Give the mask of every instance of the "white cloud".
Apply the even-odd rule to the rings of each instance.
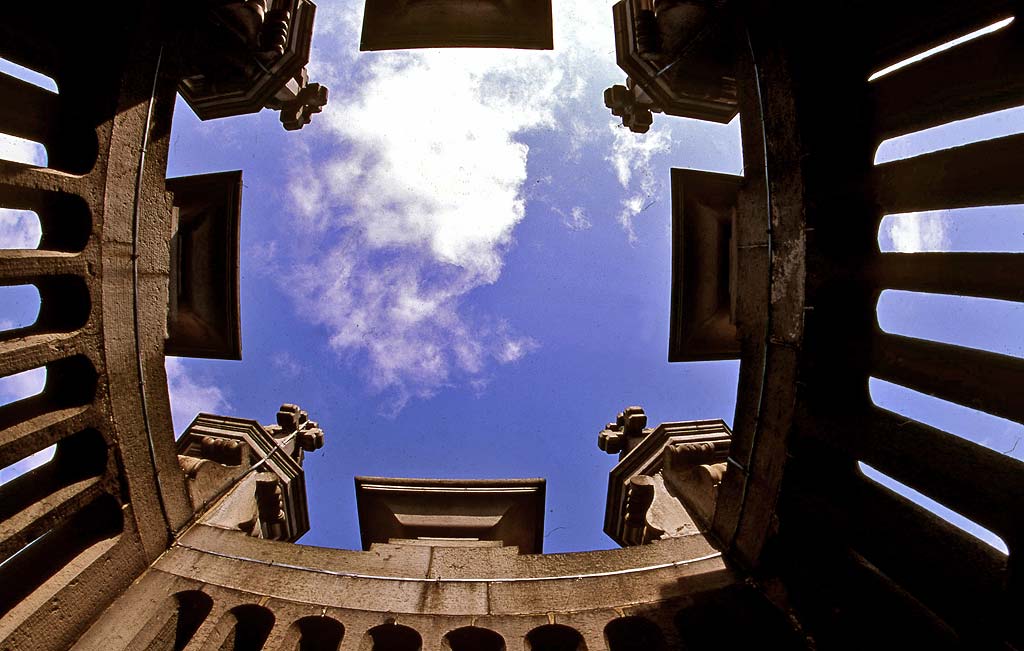
[[[166,357],[165,364],[174,430],[179,434],[201,412],[222,413],[230,407],[222,390],[218,386],[204,382],[191,376],[185,362],[180,357]]]
[[[319,8],[311,77],[331,85],[331,102],[310,128],[325,134],[307,150],[297,147],[289,186],[297,222],[307,235],[328,243],[316,263],[296,264],[285,281],[307,319],[328,328],[330,347],[353,364],[363,366],[371,388],[388,395],[390,410],[400,409],[410,398],[431,396],[445,386],[464,384],[482,391],[488,365],[514,363],[538,347],[537,341],[515,332],[501,317],[468,311],[465,298],[473,289],[498,281],[516,227],[525,217],[528,147],[522,136],[542,130],[567,132],[572,142],[568,155],[578,159],[580,147],[602,135],[586,127],[572,101],[600,111],[600,90],[622,76],[614,66],[614,38],[609,1],[572,0],[555,4],[555,52],[451,49],[358,54],[354,50],[361,22],[360,9],[326,4]],[[581,207],[565,220],[569,227],[584,229],[590,222]]]
[[[580,231],[590,229],[592,224],[588,217],[585,209],[580,206],[574,206],[570,211],[569,216],[563,221],[569,229],[575,231]]]
[[[529,338],[522,338],[518,339],[505,339],[502,347],[498,354],[499,360],[505,363],[517,361],[527,354],[536,350],[540,347],[537,342]]]
[[[884,222],[886,234],[894,251],[911,253],[916,252],[949,250],[949,239],[946,228],[946,222],[941,212],[909,213],[887,216]]]
[[[286,378],[291,379],[297,378],[303,373],[304,369],[300,362],[293,357],[288,351],[281,351],[271,356],[271,363],[276,371]]]
[[[666,129],[653,128],[646,134],[634,133],[620,126],[609,125],[614,135],[613,145],[607,159],[612,164],[619,182],[623,189],[632,192],[622,200],[617,220],[626,232],[631,242],[635,242],[637,238],[633,226],[633,220],[642,212],[651,206],[661,187],[653,170],[651,162],[655,155],[667,153],[672,143],[672,136]],[[634,181],[638,175],[639,185]]]

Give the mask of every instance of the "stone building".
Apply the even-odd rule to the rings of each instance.
[[[38,287],[42,310],[33,326],[0,332],[0,377],[45,366],[48,380],[42,394],[0,407],[0,468],[56,444],[54,460],[0,488],[0,649],[510,649],[807,648],[1018,649],[1024,646],[1022,565],[1024,471],[1020,462],[873,405],[867,378],[880,378],[1017,422],[1024,422],[1024,362],[1017,358],[884,333],[874,317],[881,289],[895,288],[1024,302],[1024,256],[998,253],[879,253],[876,229],[885,214],[971,206],[1023,204],[1024,136],[1017,134],[874,166],[874,150],[885,139],[1023,103],[1024,47],[1021,22],[878,77],[908,56],[1021,12],[1016,0],[797,3],[622,0],[615,8],[618,59],[631,81],[609,91],[605,100],[626,125],[642,132],[654,111],[723,121],[740,112],[745,166],[740,179],[676,174],[672,359],[739,358],[738,402],[731,432],[718,422],[668,423],[649,431],[641,411],[629,407],[599,438],[604,450],[622,455],[610,478],[607,530],[624,548],[568,554],[517,553],[511,545],[412,544],[412,540],[466,535],[402,534],[355,552],[292,545],[307,525],[301,460],[324,436],[298,407],[284,406],[275,425],[201,415],[178,444],[173,440],[164,367],[164,353],[237,357],[236,233],[237,177],[171,182],[164,177],[175,92],[205,119],[268,108],[279,110],[284,128],[302,128],[327,101],[327,91],[305,75],[314,8],[308,0],[14,4],[0,22],[0,56],[54,78],[58,94],[0,75],[0,131],[46,145],[47,168],[0,161],[0,206],[36,211],[43,230],[38,250],[0,250],[0,283]],[[863,476],[857,464],[866,463],[996,533],[1010,549],[1002,554]]]

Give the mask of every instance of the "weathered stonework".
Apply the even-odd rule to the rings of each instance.
[[[724,123],[730,122],[738,112],[735,64],[735,50],[744,44],[737,43],[733,33],[735,18],[727,3],[701,0],[622,0],[613,6],[617,64],[628,75],[625,86],[615,85],[605,91],[605,105],[633,132],[646,133],[652,122],[652,112]]]
[[[228,0],[224,2],[198,2],[194,29],[186,31],[181,61],[182,73],[178,91],[200,119],[205,120],[257,112],[265,107],[278,110],[285,130],[296,130],[309,123],[313,114],[320,112],[327,102],[328,88],[309,82],[305,67],[309,59],[315,7],[309,0]]]
[[[356,501],[363,549],[371,549],[376,545],[388,543],[463,546],[504,546],[518,553],[539,553],[543,550],[545,481],[538,479],[475,480],[356,477]]]
[[[721,420],[664,423],[653,429],[642,429],[647,419],[641,407],[629,407],[620,414],[617,421],[625,424],[610,423],[599,435],[599,447],[609,453],[620,452],[619,462],[610,472],[604,531],[622,546],[645,544],[658,539],[701,534],[709,530],[715,509],[718,488],[725,470],[724,462],[728,455],[731,433]],[[623,437],[620,430],[632,432],[628,438]],[[626,441],[630,442],[624,448],[618,445]]]
[[[304,451],[319,449],[323,444],[323,432],[296,405],[284,404],[278,414],[278,424],[264,427],[252,420],[200,414],[186,430],[178,441],[179,462],[186,474],[188,491],[193,508],[200,512],[210,507],[203,520],[222,527],[241,530],[259,538],[294,541],[309,530],[304,477],[301,465]]]
[[[47,168],[0,161],[0,206],[37,211],[43,231],[38,250],[0,250],[0,283],[36,285],[43,303],[36,324],[0,333],[0,376],[45,366],[48,380],[42,394],[0,407],[0,468],[55,444],[54,460],[0,487],[0,649],[360,649],[613,649],[647,648],[1012,649],[1024,646],[1015,606],[1024,602],[1019,496],[1024,493],[1024,466],[1012,458],[873,405],[867,383],[874,377],[1015,422],[1024,422],[1020,358],[880,332],[874,310],[881,290],[900,289],[1022,302],[1023,255],[1008,253],[880,253],[876,233],[885,214],[1024,202],[1019,173],[1024,143],[1019,133],[875,166],[874,151],[887,139],[1019,105],[1024,86],[1023,21],[870,81],[873,72],[1017,12],[1017,2],[847,4],[713,3],[706,9],[728,19],[736,106],[713,99],[710,120],[740,108],[745,179],[735,198],[733,322],[739,344],[740,380],[731,438],[715,420],[710,440],[666,440],[695,424],[666,424],[651,431],[632,409],[603,436],[605,450],[623,455],[609,491],[609,528],[628,548],[570,554],[518,554],[506,547],[424,546],[397,539],[360,552],[291,545],[303,526],[301,454],[320,445],[321,434],[296,407],[283,410],[277,427],[233,419],[199,420],[183,451],[173,441],[164,367],[174,209],[164,178],[175,93],[187,79],[202,76],[190,98],[227,112],[280,104],[287,125],[300,126],[326,99],[297,69],[270,68],[275,83],[262,86],[252,55],[278,62],[305,32],[262,2],[11,4],[0,23],[0,56],[54,78],[60,91],[52,94],[0,73],[0,131],[45,145]],[[866,478],[857,465],[864,462],[987,528],[1007,543],[1008,556]],[[656,78],[677,97],[709,85],[728,91],[728,75],[695,61]],[[648,73],[670,37],[687,40],[656,20],[659,42],[642,43]],[[618,20],[619,56],[637,58],[638,43]],[[684,511],[697,533],[678,526]],[[669,110],[651,86],[653,105]]]

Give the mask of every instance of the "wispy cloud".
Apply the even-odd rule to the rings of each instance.
[[[570,211],[568,216],[564,220],[565,225],[571,230],[576,231],[588,230],[592,227],[592,223],[587,215],[586,209],[581,206],[574,206]]]
[[[185,361],[176,357],[166,357],[165,362],[172,416],[175,432],[180,433],[200,412],[217,413],[224,413],[230,406],[222,389],[218,386],[193,376]]]
[[[274,369],[283,376],[288,379],[293,379],[297,378],[302,374],[303,370],[301,363],[297,360],[288,351],[281,351],[271,356],[271,363]]]
[[[667,129],[653,128],[647,134],[637,134],[619,126],[611,125],[610,128],[614,136],[612,148],[607,158],[614,168],[619,184],[629,193],[621,202],[617,220],[629,237],[630,242],[635,242],[637,238],[633,224],[634,219],[642,212],[651,206],[661,187],[653,170],[652,160],[655,155],[668,153],[672,142],[671,134]]]
[[[917,252],[949,250],[949,239],[946,227],[946,220],[941,212],[930,212],[928,213],[909,213],[887,216],[883,222],[883,240],[881,244],[883,250],[912,253]]]
[[[362,16],[342,6],[322,6],[318,11],[318,40],[310,74],[331,84],[332,100],[318,122],[327,137],[295,155],[291,184],[292,207],[306,234],[328,244],[316,263],[297,264],[286,281],[307,318],[329,330],[329,344],[339,355],[364,369],[371,388],[387,396],[389,410],[401,409],[411,398],[432,396],[443,387],[462,384],[480,389],[489,365],[515,363],[540,345],[498,315],[477,313],[466,306],[472,290],[498,281],[517,225],[525,218],[528,147],[524,135],[567,127],[574,142],[567,156],[579,158],[579,147],[593,136],[565,102],[599,103],[600,85],[616,77],[609,5],[596,8],[585,0],[556,4],[556,52],[492,50],[425,50],[357,55],[353,50]],[[583,229],[590,222],[581,208],[565,221],[572,228]]]

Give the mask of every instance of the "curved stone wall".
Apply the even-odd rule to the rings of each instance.
[[[38,249],[0,249],[0,285],[35,284],[42,302],[38,320],[28,327],[0,332],[0,377],[45,368],[46,380],[42,393],[0,406],[0,467],[10,466],[43,449],[56,448],[51,462],[0,486],[0,649],[67,648],[114,597],[122,591],[166,548],[170,530],[182,527],[191,517],[173,447],[163,350],[167,309],[168,241],[171,225],[171,202],[164,188],[166,154],[176,81],[161,71],[159,43],[145,34],[157,32],[154,13],[141,4],[101,10],[85,6],[65,7],[59,18],[43,6],[19,5],[0,25],[0,57],[52,77],[58,88],[56,94],[0,73],[0,131],[43,144],[48,158],[42,167],[0,160],[0,207],[35,211],[43,231]],[[124,24],[135,25],[131,34],[121,31]]]
[[[702,537],[680,538],[622,550],[536,556],[463,549],[343,551],[284,545],[196,524],[174,451],[163,364],[171,206],[163,185],[177,73],[160,48],[164,2],[71,5],[56,12],[46,3],[19,3],[0,22],[0,56],[53,77],[60,91],[53,95],[0,74],[0,131],[43,143],[49,158],[45,168],[0,161],[0,206],[37,212],[43,233],[38,250],[0,250],[0,283],[37,286],[42,304],[36,324],[0,333],[0,377],[45,367],[48,379],[42,394],[0,406],[0,468],[54,445],[54,461],[0,488],[0,649],[105,649],[337,648],[364,651],[383,646],[455,649],[469,644],[513,649],[612,648],[643,635],[653,645],[735,648],[792,636],[733,588],[737,578]],[[738,2],[748,52],[736,58],[748,188],[738,207],[737,317],[744,341],[734,442],[713,528],[728,557],[781,579],[774,592],[781,604],[788,596],[821,648],[877,648],[879,640],[912,648],[996,648],[1021,644],[1021,631],[1007,605],[1022,602],[1020,498],[1023,476],[1020,462],[872,404],[866,383],[873,376],[1016,422],[1024,422],[1021,359],[880,332],[875,315],[879,292],[893,288],[1021,302],[1022,255],[989,253],[881,254],[877,246],[878,221],[888,213],[1024,203],[1020,182],[1022,135],[1012,135],[875,166],[872,153],[882,140],[1018,105],[1024,76],[1023,22],[870,82],[871,71],[1017,11],[1019,2],[881,4],[843,12],[844,31],[803,29],[808,21],[835,26],[837,8]],[[1003,556],[861,475],[857,462],[868,463],[999,534],[1011,550]]]
[[[236,629],[249,640],[266,634],[265,642],[250,648],[295,648],[303,632],[335,638],[342,631],[341,649],[405,648],[416,633],[424,649],[475,648],[479,644],[516,649],[605,649],[608,625],[674,644],[680,639],[672,621],[675,612],[691,605],[695,596],[719,591],[736,583],[736,576],[700,535],[655,542],[646,546],[604,551],[522,556],[507,548],[442,548],[378,545],[366,552],[309,547],[252,538],[242,533],[198,525],[179,540],[80,642],[79,648],[134,648],[129,641],[155,628],[144,614],[159,611],[170,618],[167,595],[179,595],[178,603],[196,603],[179,596],[200,594],[213,600],[207,617],[189,636],[195,649],[220,648]],[[621,631],[612,640],[635,639]],[[189,613],[205,610],[205,600]],[[578,634],[579,644],[568,644]]]

